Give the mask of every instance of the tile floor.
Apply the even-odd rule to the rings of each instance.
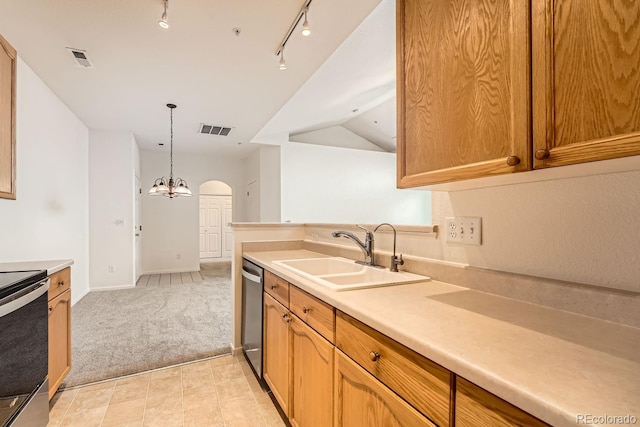
[[[199,283],[203,282],[203,278],[200,272],[184,272],[180,273],[169,273],[145,275],[140,276],[135,286],[155,286],[178,285],[195,283]]]
[[[49,427],[77,426],[82,427],[136,427],[143,426],[164,427],[198,427],[285,426],[269,396],[263,391],[243,356],[223,356],[175,367],[62,391],[51,400]]]

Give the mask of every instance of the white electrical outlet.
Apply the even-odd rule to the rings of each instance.
[[[480,217],[446,217],[446,224],[447,242],[474,245],[481,245],[482,239],[482,226]]]

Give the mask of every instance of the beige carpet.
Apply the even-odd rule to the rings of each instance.
[[[169,281],[152,279],[153,275],[146,277],[133,289],[96,292],[91,292],[72,308],[72,369],[65,381],[65,386],[72,386],[144,371],[230,352],[231,334],[231,263],[208,263],[201,266],[202,281],[197,282],[197,275],[175,273],[169,276]]]

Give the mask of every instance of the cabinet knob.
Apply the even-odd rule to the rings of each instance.
[[[535,151],[535,158],[538,160],[542,160],[547,159],[550,155],[550,154],[549,150],[545,149],[539,149]]]
[[[378,352],[372,351],[369,353],[369,357],[371,361],[375,362],[380,358],[380,354]]]
[[[311,311],[311,308],[307,307],[303,307],[303,313],[307,314],[308,313]]]
[[[48,309],[49,312],[52,312],[53,311],[53,307],[51,306],[49,306]]]
[[[520,159],[516,156],[509,156],[507,159],[507,165],[510,166],[515,166],[519,164],[520,163]]]
[[[287,323],[289,323],[291,321],[291,317],[287,314],[289,313],[284,313],[282,316],[283,321]]]

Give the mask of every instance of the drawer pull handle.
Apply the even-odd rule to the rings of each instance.
[[[311,308],[307,307],[303,307],[303,309],[302,309],[304,314],[306,314],[310,312],[311,310]]]
[[[380,359],[380,355],[378,352],[372,351],[369,353],[369,357],[371,361],[375,362]]]
[[[58,286],[63,286],[64,285],[64,281],[58,281]]]
[[[49,312],[52,312],[53,311],[53,307],[51,306],[49,306],[48,309]]]
[[[277,285],[271,285],[271,289],[274,290],[277,288]]]
[[[283,321],[287,323],[291,322],[292,319],[291,318],[288,314],[289,313],[284,313],[282,316]]]

